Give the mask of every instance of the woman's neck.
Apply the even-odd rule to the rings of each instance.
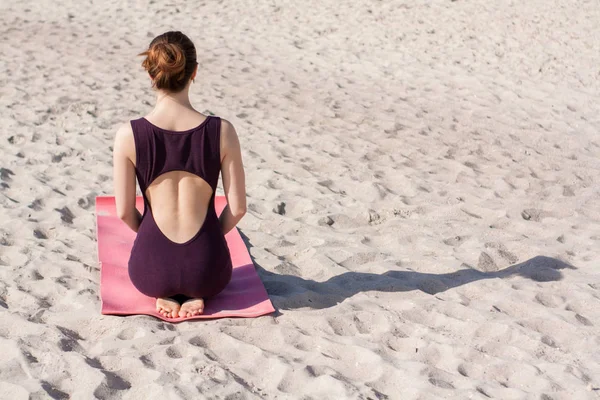
[[[193,109],[189,97],[189,91],[185,89],[180,92],[176,93],[170,93],[162,91],[157,92],[156,101],[154,112],[162,113],[163,111],[167,113],[171,110],[175,110],[183,108]]]

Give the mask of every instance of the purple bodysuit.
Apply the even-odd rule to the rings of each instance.
[[[232,265],[229,250],[214,207],[214,200],[221,166],[220,159],[220,138],[221,118],[209,115],[199,126],[185,131],[171,131],[157,127],[144,118],[130,121],[133,131],[136,153],[136,176],[144,199],[144,212],[130,256],[128,270],[131,281],[140,292],[151,297],[172,297],[179,294],[184,297],[205,298],[212,297],[222,291],[231,279]],[[150,204],[146,196],[147,187],[159,176],[170,171],[185,171],[204,179],[213,190],[204,223],[196,234],[185,243],[176,243],[165,236],[155,222]]]

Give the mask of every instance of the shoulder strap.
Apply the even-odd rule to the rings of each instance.
[[[130,123],[132,127],[135,146],[135,157],[136,161],[135,166],[137,179],[141,190],[145,191],[148,182],[152,161],[152,153],[150,143],[149,145],[150,136],[147,131],[147,126],[142,118],[131,120]]]
[[[220,117],[214,116],[210,116],[210,121],[208,121],[204,135],[204,140],[207,147],[203,155],[203,163],[207,176],[207,180],[215,192],[218,184],[218,178],[221,170],[220,153],[220,137],[221,121]]]
[[[220,117],[214,117],[215,121],[214,126],[214,130],[212,136],[214,144],[214,151],[217,156],[218,164],[218,168],[220,172],[220,167],[221,153],[220,149],[221,137],[221,128],[222,122]]]

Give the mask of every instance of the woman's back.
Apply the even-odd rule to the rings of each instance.
[[[221,164],[221,118],[196,114],[186,118],[178,118],[176,122],[170,123],[163,117],[161,122],[151,122],[147,116],[134,122],[137,132],[134,131],[136,150],[136,170],[140,184],[157,224],[164,235],[173,242],[184,243],[191,239],[202,226],[216,187]]]
[[[139,54],[146,57],[142,63],[157,91],[156,105],[148,116],[132,120],[120,127],[116,134],[113,155],[115,195],[118,216],[137,234],[129,261],[129,273],[132,283],[144,294],[157,298],[157,311],[169,317],[193,315],[203,311],[203,298],[214,296],[224,288],[231,276],[231,261],[224,235],[233,228],[246,212],[245,178],[239,141],[235,129],[227,120],[199,113],[192,106],[189,99],[189,91],[198,70],[195,47],[188,37],[179,31],[169,31],[154,38],[146,51]],[[218,217],[215,212],[214,199],[220,173],[227,204]],[[136,180],[144,197],[144,215],[136,209]],[[169,296],[181,294],[194,298],[182,304]]]
[[[129,274],[132,282],[140,292],[153,297],[169,297],[181,294],[191,297],[204,298],[213,296],[223,290],[231,276],[231,258],[214,205],[214,198],[221,167],[221,118],[210,116],[194,127],[186,130],[178,131],[161,128],[144,117],[131,121],[135,148],[135,167],[137,179],[144,198],[145,208],[129,260]]]

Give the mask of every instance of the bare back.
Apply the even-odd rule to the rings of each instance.
[[[157,224],[165,236],[174,242],[181,243],[192,237],[202,227],[213,191],[210,184],[201,177],[182,170],[173,170],[156,177],[147,187],[145,194],[153,210]],[[245,213],[246,206],[245,195],[245,179],[238,137],[233,126],[226,119],[221,119],[220,138],[218,151],[224,190],[228,205],[221,216],[224,234],[230,230]],[[117,210],[129,206],[133,209],[135,202],[135,170],[137,157],[131,124],[122,127],[118,133],[115,142],[115,186],[125,186],[126,196],[118,196]],[[195,112],[179,113],[177,118],[167,117],[143,117],[149,125],[173,135],[188,133],[202,126],[209,117]],[[131,227],[137,231],[136,226]]]
[[[200,177],[185,171],[171,171],[158,176],[148,187],[145,193],[152,208],[155,221],[165,236],[174,242],[179,243],[187,242],[196,234],[203,224],[213,192],[210,184]],[[192,130],[202,125],[206,121],[207,116],[199,114],[179,118],[175,121],[165,117],[156,122],[152,121],[147,117],[143,117],[155,126],[175,134]],[[222,151],[223,146],[222,138],[219,143]],[[226,152],[221,151],[220,155]]]

